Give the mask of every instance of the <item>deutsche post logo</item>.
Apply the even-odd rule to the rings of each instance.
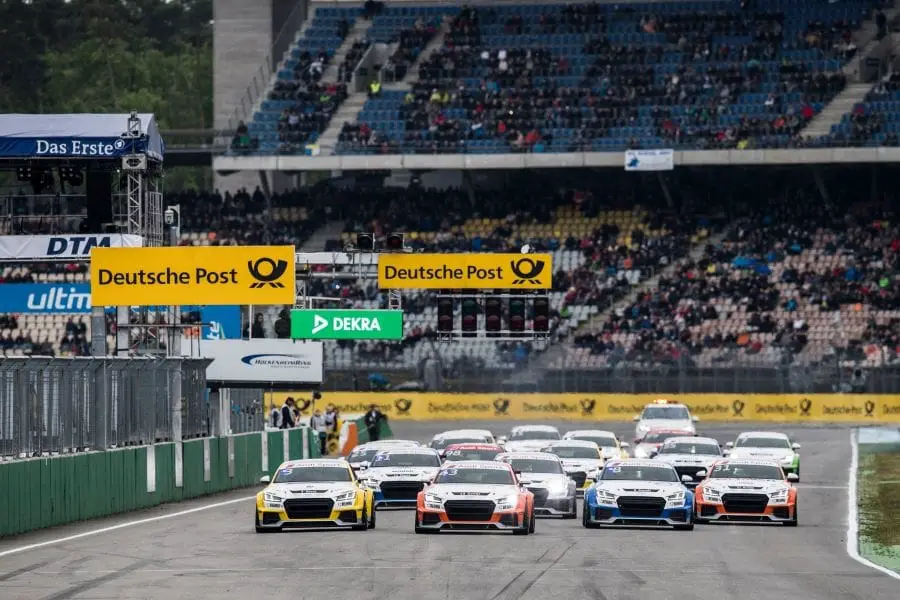
[[[404,415],[408,415],[411,409],[413,403],[412,400],[405,398],[399,398],[394,401],[394,406],[399,414]]]
[[[810,416],[810,412],[813,404],[811,400],[807,398],[805,398],[800,401],[799,405],[801,416]]]
[[[522,285],[526,283],[536,285],[540,283],[539,278],[544,269],[545,265],[544,261],[540,260],[535,260],[528,258],[521,258],[510,262],[510,267],[516,277],[512,283],[515,285]]]
[[[588,399],[582,399],[580,402],[581,407],[583,416],[593,416],[596,405],[596,399],[586,398]]]
[[[505,398],[497,398],[492,403],[495,413],[495,415],[499,416],[503,415],[507,415],[510,404],[510,400]]]
[[[256,281],[250,284],[249,288],[256,289],[267,286],[274,288],[285,288],[284,284],[278,281],[285,273],[288,266],[288,262],[284,260],[274,260],[270,258],[265,257],[255,260],[248,260],[247,266],[251,275]]]
[[[309,409],[313,403],[313,401],[309,399],[304,398],[296,401],[295,404],[301,413]]]
[[[874,417],[874,413],[876,406],[875,402],[871,401],[866,401],[864,404],[865,417]]]
[[[742,417],[744,409],[746,405],[745,402],[739,399],[737,399],[732,402],[731,406],[732,410],[732,415],[735,417]]]

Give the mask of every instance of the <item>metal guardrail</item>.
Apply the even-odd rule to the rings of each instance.
[[[105,449],[210,435],[210,409],[206,399],[205,371],[210,360],[170,358],[31,358],[0,358],[0,457],[22,457]]]

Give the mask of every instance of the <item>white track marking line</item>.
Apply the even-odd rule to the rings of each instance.
[[[158,516],[135,520],[90,530],[80,533],[22,546],[0,552],[0,558],[29,551],[85,538],[122,529],[156,522],[240,503],[255,500],[256,495],[226,501],[222,501]]]
[[[900,574],[867,560],[859,554],[858,541],[858,502],[857,475],[859,460],[859,452],[856,432],[852,429],[850,434],[851,452],[851,460],[848,479],[848,517],[846,542],[848,555],[854,560],[893,578],[900,580]]]

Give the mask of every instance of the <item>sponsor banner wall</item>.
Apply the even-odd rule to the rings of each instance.
[[[108,248],[133,248],[142,246],[142,238],[136,235],[124,234],[87,234],[85,235],[40,235],[0,236],[0,259],[4,260],[21,259],[41,259],[58,260],[63,259],[88,260],[94,247]]]
[[[390,418],[416,420],[536,420],[631,421],[647,404],[662,397],[650,394],[474,394],[325,392],[317,403],[319,409],[332,402],[342,412],[365,412],[373,402]],[[670,400],[685,403],[701,421],[716,422],[762,421],[783,422],[900,422],[900,395],[750,395],[695,394],[662,396]],[[283,404],[285,398],[291,396],[303,410],[313,407],[310,392],[286,392],[266,394],[266,409]]]
[[[625,154],[625,171],[669,171],[674,169],[674,151],[670,149],[659,149],[657,150],[627,150]]]
[[[378,281],[380,289],[550,289],[552,285],[552,254],[506,254],[472,253],[468,254],[380,254],[378,260]]]
[[[94,248],[91,254],[91,291],[93,304],[99,306],[227,305],[255,305],[294,304],[296,296],[295,281],[295,255],[293,246],[181,246],[142,248]]]
[[[317,384],[323,381],[323,342],[297,342],[287,339],[252,339],[250,340],[204,340],[197,344],[183,345],[183,355],[195,357],[210,358],[214,360],[207,369],[207,380],[211,382],[252,383],[278,383]]]

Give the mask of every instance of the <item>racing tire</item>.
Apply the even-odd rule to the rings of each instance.
[[[533,510],[532,511],[530,522],[530,534],[534,534],[535,533],[536,523],[536,519]]]
[[[693,531],[694,527],[694,522],[692,521],[691,523],[685,524],[674,525],[673,528],[677,531]]]
[[[783,522],[783,526],[794,527],[798,527],[798,506],[795,504],[794,514],[792,519],[788,521]]]
[[[370,529],[369,520],[367,513],[367,506],[364,504],[360,523],[352,526],[351,529],[355,531],[366,531]],[[374,510],[373,513],[374,516]]]
[[[254,520],[255,524],[255,532],[259,534],[268,533],[277,533],[281,531],[281,528],[277,528],[263,527],[261,526],[259,521],[258,514],[255,514]]]
[[[577,514],[577,498],[572,500],[571,512],[563,515],[562,518],[567,520],[572,519],[576,519],[578,515]]]
[[[420,527],[418,517],[415,513],[414,516],[414,532],[417,534],[431,534],[438,533],[439,530]]]
[[[368,525],[368,529],[375,529],[376,527],[376,511],[373,507],[373,511],[371,517],[369,518]]]
[[[589,511],[586,505],[582,509],[582,523],[583,527],[588,529],[592,529],[596,528],[596,525],[590,521],[589,516]]]
[[[526,512],[522,520],[524,520],[523,525],[519,528],[513,530],[513,535],[529,535],[533,530],[533,517]]]

